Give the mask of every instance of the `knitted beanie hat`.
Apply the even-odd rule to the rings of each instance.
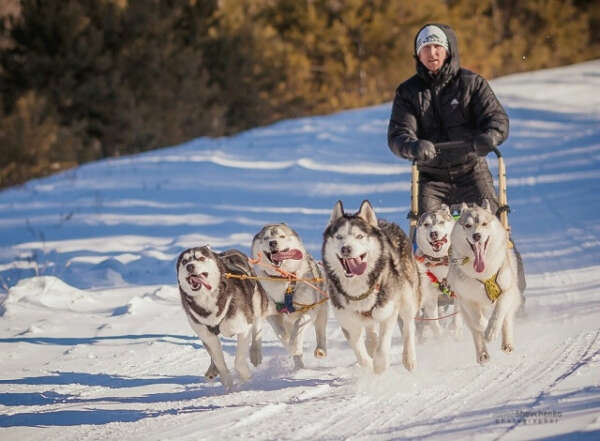
[[[439,45],[443,47],[448,51],[448,41],[446,36],[442,29],[437,26],[433,25],[428,25],[421,30],[417,36],[416,41],[416,52],[417,56],[422,48],[427,45],[435,44]]]

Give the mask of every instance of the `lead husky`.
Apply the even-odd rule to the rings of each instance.
[[[293,357],[296,369],[304,367],[303,360],[303,347],[305,330],[312,322],[316,333],[316,347],[314,353],[315,357],[321,358],[326,356],[326,330],[328,314],[328,304],[317,290],[301,280],[305,280],[323,291],[324,285],[319,268],[316,261],[306,250],[299,236],[294,230],[284,223],[265,225],[254,237],[251,246],[252,255],[256,257],[261,255],[266,257],[268,265],[255,264],[254,269],[259,277],[260,283],[269,297],[281,308],[295,309],[295,311],[286,310],[281,312],[280,317],[283,328],[280,337],[285,346]],[[294,274],[300,281],[286,280],[277,269]],[[289,300],[286,305],[286,294]]]
[[[466,323],[471,330],[475,345],[477,361],[482,365],[490,359],[485,341],[492,342],[502,330],[502,351],[509,353],[514,349],[514,316],[521,303],[524,283],[519,280],[518,257],[509,239],[508,233],[497,218],[491,211],[489,203],[486,199],[482,207],[476,206],[469,208],[466,204],[462,204],[460,217],[451,234],[452,247],[448,281],[456,295]]]
[[[415,344],[415,318],[418,308],[418,274],[412,254],[410,242],[399,226],[378,219],[369,201],[363,201],[358,212],[352,215],[345,214],[341,201],[337,201],[324,234],[322,253],[328,284],[328,290],[335,314],[361,366],[374,369],[376,373],[384,372],[389,365],[392,333],[399,314],[403,322],[403,364],[409,371],[416,367]],[[366,339],[362,338],[366,330]]]
[[[419,219],[416,230],[416,246],[415,257],[420,278],[421,295],[423,314],[423,319],[431,319],[424,322],[425,328],[431,330],[435,336],[440,336],[442,332],[439,320],[440,316],[438,302],[450,304],[453,294],[448,285],[447,278],[449,262],[450,235],[455,224],[455,220],[446,204],[442,204],[439,209],[429,212],[423,213]],[[455,314],[452,325],[454,333],[458,336],[462,333],[462,319],[460,314]]]
[[[182,305],[192,329],[196,332],[211,358],[211,363],[205,375],[209,380],[219,375],[226,390],[230,390],[233,384],[231,375],[226,365],[219,335],[228,337],[237,336],[237,346],[235,358],[235,367],[243,381],[249,379],[250,371],[247,362],[248,354],[254,367],[262,362],[261,340],[263,320],[268,316],[276,313],[275,306],[254,279],[228,278],[225,274],[256,277],[245,255],[238,250],[229,250],[222,253],[215,253],[207,246],[188,249],[181,253],[177,262],[177,275]]]

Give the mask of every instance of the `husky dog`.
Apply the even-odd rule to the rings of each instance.
[[[328,303],[315,287],[323,291],[324,287],[320,270],[315,260],[306,250],[298,234],[285,223],[265,225],[253,238],[251,250],[253,257],[264,256],[266,265],[256,264],[254,268],[260,283],[269,297],[278,306],[282,328],[279,333],[283,343],[293,357],[296,368],[303,368],[303,352],[304,332],[312,322],[316,333],[316,347],[314,353],[316,358],[326,357],[326,332],[328,313]],[[277,269],[293,274],[299,281],[288,280],[279,273]]]
[[[416,248],[415,257],[421,283],[421,305],[424,319],[434,319],[425,321],[426,328],[430,329],[435,336],[440,336],[442,331],[438,318],[440,317],[438,303],[449,305],[453,295],[448,286],[447,277],[449,262],[448,254],[450,246],[450,237],[455,221],[447,205],[443,204],[439,209],[421,214],[416,230]],[[458,314],[454,316],[453,326],[455,334],[459,335],[462,331],[462,317]]]
[[[377,219],[371,204],[365,200],[356,214],[345,214],[340,200],[336,203],[324,235],[322,253],[330,297],[337,318],[345,335],[356,355],[359,365],[372,369],[378,374],[389,368],[392,334],[399,315],[403,322],[403,364],[409,371],[416,367],[415,344],[415,318],[419,306],[418,289],[419,279],[409,240],[399,226]]]
[[[237,336],[237,346],[235,358],[235,367],[243,381],[250,379],[250,370],[247,363],[248,355],[254,366],[258,366],[262,360],[261,340],[263,320],[270,314],[276,314],[275,307],[255,280],[241,277],[245,276],[256,277],[248,262],[248,258],[242,252],[233,249],[220,253],[215,253],[207,246],[186,249],[180,255],[177,262],[177,275],[182,305],[192,329],[197,333],[211,358],[211,363],[205,375],[208,379],[212,379],[219,375],[227,391],[233,386],[232,377],[226,365],[219,335],[230,337]]]
[[[451,261],[448,276],[448,281],[457,298],[463,317],[473,336],[477,360],[481,365],[489,360],[489,354],[485,343],[496,339],[501,329],[502,333],[502,351],[509,353],[514,350],[514,316],[521,303],[524,283],[519,280],[518,258],[507,231],[492,212],[488,201],[484,200],[482,207],[476,206],[469,208],[466,204],[462,205],[460,217],[451,233]]]

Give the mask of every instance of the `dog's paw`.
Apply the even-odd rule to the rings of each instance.
[[[488,353],[486,352],[488,351],[484,351],[480,353],[479,352],[477,359],[478,363],[481,365],[482,365],[486,364],[489,360],[490,358]]]
[[[486,329],[484,337],[487,342],[491,342],[495,340],[497,338],[499,331],[499,326],[497,326],[497,322],[494,320],[495,321],[490,321]]]
[[[225,390],[227,393],[231,392],[231,391],[233,387],[233,380],[230,374],[228,373],[226,374],[221,376],[223,387],[224,385]]]
[[[380,374],[386,371],[389,366],[389,358],[382,354],[376,354],[376,355],[373,360],[373,370],[375,374]]]
[[[374,371],[374,366],[373,359],[369,357],[368,358],[362,359],[357,359],[358,366],[371,372]]]
[[[250,360],[254,367],[259,366],[262,362],[263,357],[262,356],[262,352],[261,348],[251,347],[250,352]]]
[[[514,348],[512,344],[508,343],[503,343],[502,346],[502,351],[506,352],[504,353],[509,353],[513,352]]]
[[[317,347],[314,352],[315,359],[316,358],[325,358],[327,355],[327,351],[323,348]]]
[[[245,382],[249,380],[251,378],[251,374],[250,370],[247,365],[241,366],[243,365],[235,366],[241,380]]]
[[[302,355],[295,355],[293,356],[294,364],[294,369],[299,370],[299,369],[303,369],[305,366],[304,364]]]
[[[414,356],[413,355],[403,354],[403,364],[405,368],[409,371],[413,371],[416,367],[416,360]]]
[[[211,363],[204,375],[205,378],[210,381],[214,381],[217,377],[219,373],[215,365],[211,361]]]

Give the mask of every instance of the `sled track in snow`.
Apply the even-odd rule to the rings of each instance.
[[[446,373],[453,379],[444,378],[444,384],[455,384],[454,389],[444,390],[435,386],[426,388],[415,394],[385,394],[381,396],[360,396],[350,399],[337,400],[333,397],[325,400],[323,412],[319,419],[303,429],[289,433],[295,433],[289,439],[310,438],[326,432],[344,434],[343,439],[354,441],[372,439],[423,439],[443,433],[450,427],[459,433],[461,427],[469,425],[470,418],[481,418],[487,435],[499,440],[515,427],[498,424],[495,420],[516,398],[524,402],[522,410],[529,410],[537,405],[544,394],[598,353],[600,330],[589,343],[589,333],[583,333],[553,348],[542,364],[537,360],[529,361],[526,357],[519,360],[515,366],[507,370],[493,365],[493,360],[486,366]],[[514,357],[520,355],[516,352],[506,357]],[[481,403],[485,404],[482,412]]]
[[[562,356],[558,365],[563,367],[562,373],[555,378],[551,383],[542,389],[531,403],[527,407],[526,411],[533,411],[536,407],[540,405],[544,397],[548,395],[562,382],[574,374],[577,370],[591,361],[600,353],[600,329],[595,332],[592,338],[588,338],[591,333],[587,332],[581,333],[570,342],[563,357]],[[510,426],[499,436],[494,441],[498,441],[519,426],[520,422],[515,422]]]
[[[519,423],[497,423],[496,418],[516,410],[539,410],[545,398],[559,385],[600,354],[600,330],[582,332],[557,344],[548,345],[545,356],[528,355],[524,350],[530,342],[517,340],[517,349],[513,354],[505,355],[495,351],[493,358],[485,367],[473,365],[448,370],[430,369],[426,372],[417,370],[413,380],[400,364],[393,364],[390,371],[380,376],[365,373],[354,367],[332,367],[325,376],[322,370],[315,370],[313,380],[310,371],[279,377],[270,376],[271,369],[259,370],[249,383],[233,393],[221,395],[221,388],[203,384],[194,384],[175,401],[168,400],[127,405],[128,411],[147,415],[137,425],[113,424],[101,426],[82,426],[62,439],[142,439],[152,434],[152,439],[163,439],[201,435],[203,439],[242,440],[254,433],[261,439],[300,440],[312,439],[364,441],[368,440],[449,438],[458,439],[478,428],[480,439],[501,440],[517,428]],[[193,352],[174,353],[174,359],[161,360],[167,365],[174,360],[198,364]],[[101,398],[95,396],[90,402],[91,407],[101,410],[105,407]],[[431,378],[440,377],[440,382],[422,381],[417,377],[424,373]],[[62,404],[52,411],[67,411],[71,406]],[[465,343],[465,350],[473,351],[471,345]]]

